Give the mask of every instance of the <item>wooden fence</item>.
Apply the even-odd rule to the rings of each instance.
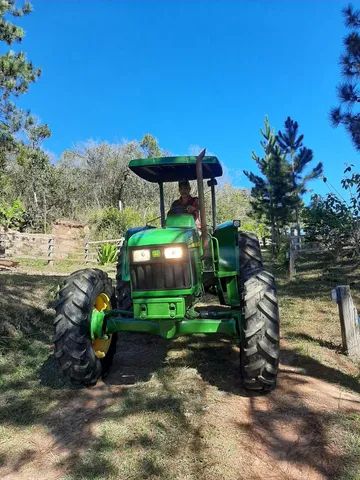
[[[288,252],[289,266],[289,276],[290,280],[294,279],[296,275],[296,260],[299,256],[307,254],[319,253],[323,253],[325,250],[320,242],[306,242],[304,236],[291,235],[287,238],[289,238],[289,248]]]
[[[360,333],[359,318],[357,310],[352,299],[349,285],[340,285],[331,291],[331,297],[338,305],[340,321],[342,340],[344,351],[350,356],[360,360]]]
[[[4,232],[0,234],[0,259],[22,259],[41,260],[46,261],[50,265],[57,261],[69,258],[74,261],[81,263],[97,263],[98,249],[101,245],[108,244],[115,244],[120,248],[123,242],[123,238],[95,241],[85,239],[84,243],[79,245],[79,249],[67,256],[65,243],[69,240],[65,237],[57,237],[53,235],[23,233],[15,232]]]
[[[100,245],[111,244],[116,244],[119,250],[123,243],[124,239],[125,238],[120,238],[116,239],[113,239],[97,241],[91,241],[87,239],[85,240],[84,249],[84,257],[85,263],[97,262],[98,248],[102,246]]]

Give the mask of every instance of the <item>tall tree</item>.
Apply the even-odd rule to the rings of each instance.
[[[319,177],[323,171],[323,164],[320,162],[305,175],[305,171],[309,164],[313,159],[313,151],[303,145],[304,135],[298,133],[299,128],[298,123],[287,116],[283,132],[279,131],[277,137],[277,143],[289,164],[291,168],[292,183],[294,194],[294,216],[293,221],[295,221],[298,234],[300,233],[299,214],[301,203],[301,197],[307,190],[307,183],[311,180]]]
[[[31,223],[38,229],[40,224],[46,224],[46,202],[44,177],[50,166],[48,157],[42,149],[41,144],[44,139],[50,136],[50,131],[47,125],[39,124],[29,111],[23,111],[16,104],[17,98],[28,91],[29,85],[40,77],[40,70],[34,66],[18,48],[14,51],[15,45],[20,44],[24,37],[25,33],[23,29],[15,24],[13,20],[31,12],[31,4],[26,1],[20,3],[16,0],[0,0],[0,44],[4,53],[0,56],[0,199],[2,206],[6,209],[11,209],[12,204],[17,205],[20,197],[27,211],[27,218],[31,218]],[[12,177],[9,172],[17,173]]]
[[[32,63],[28,60],[23,52],[15,52],[10,49],[0,57],[0,166],[4,166],[7,155],[12,152],[16,151],[18,146],[24,143],[23,138],[17,137],[17,134],[27,131],[29,137],[34,134],[37,139],[39,136],[39,132],[35,133],[35,128],[40,128],[45,137],[50,135],[50,131],[46,125],[36,126],[35,119],[31,117],[29,112],[25,112],[18,108],[14,102],[16,98],[28,91],[29,85],[39,77],[41,72],[39,68],[34,67]],[[12,23],[11,18],[17,18],[31,13],[31,6],[29,2],[24,2],[22,6],[18,7],[16,0],[2,0],[0,3],[0,41],[10,47],[14,44],[19,44],[23,40],[25,33],[22,28]]]
[[[345,24],[350,30],[344,41],[345,52],[340,56],[340,64],[342,68],[342,74],[345,81],[338,85],[338,95],[340,102],[340,106],[333,108],[330,113],[332,124],[337,127],[342,124],[349,133],[354,144],[357,150],[360,150],[360,110],[357,108],[360,101],[359,83],[360,73],[360,10],[354,10],[353,5],[349,5],[343,9]]]
[[[289,221],[296,199],[293,194],[293,188],[291,171],[283,153],[278,145],[274,131],[271,127],[268,119],[265,118],[264,128],[261,132],[262,138],[261,145],[264,151],[264,156],[260,157],[253,151],[252,158],[256,163],[262,175],[260,176],[248,171],[244,171],[245,174],[253,184],[251,192],[252,199],[251,203],[256,217],[263,219],[264,217],[271,230],[273,253],[279,246],[279,235],[282,229]]]

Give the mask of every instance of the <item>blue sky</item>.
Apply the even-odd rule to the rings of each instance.
[[[336,86],[340,78],[338,59],[342,49],[342,39],[346,32],[341,13],[344,1],[331,0],[221,0],[143,0],[32,0],[35,12],[20,21],[27,32],[22,47],[34,64],[41,67],[43,72],[39,80],[21,100],[23,106],[29,108],[43,121],[48,123],[54,133],[44,146],[56,155],[78,143],[90,139],[114,142],[142,137],[147,131],[156,136],[163,147],[175,154],[187,154],[196,146],[205,146],[225,164],[228,176],[236,186],[250,187],[241,170],[256,168],[251,156],[252,149],[260,153],[259,132],[265,115],[269,116],[272,125],[278,130],[288,115],[298,121],[307,146],[313,149],[315,161],[322,161],[331,184],[339,189],[343,165],[347,162],[359,165],[359,156],[342,128],[333,129],[329,122],[329,109],[337,104]],[[314,190],[324,193],[328,191],[322,181],[311,184]]]

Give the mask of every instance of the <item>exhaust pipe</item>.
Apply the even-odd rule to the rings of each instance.
[[[201,229],[202,240],[204,255],[206,258],[208,255],[208,238],[206,220],[205,204],[204,193],[203,180],[202,161],[205,156],[206,150],[207,149],[203,149],[196,158],[196,169],[197,181],[199,204],[200,213]]]

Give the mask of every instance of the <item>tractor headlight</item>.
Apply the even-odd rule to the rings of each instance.
[[[142,262],[149,261],[150,259],[150,249],[139,249],[133,251],[133,261],[136,262]]]
[[[164,248],[164,255],[166,259],[177,259],[182,258],[183,254],[183,249],[180,247],[166,247],[168,248]]]

